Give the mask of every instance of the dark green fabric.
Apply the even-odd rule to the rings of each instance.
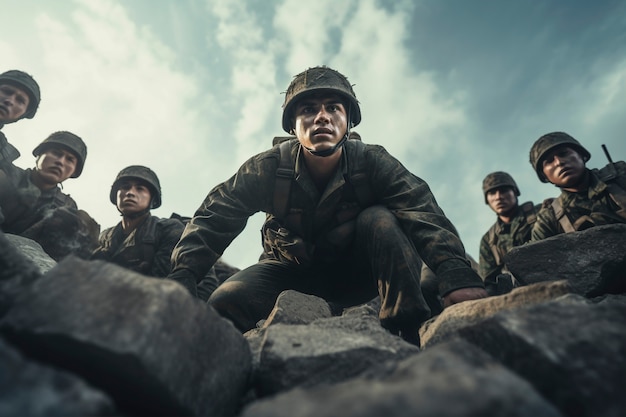
[[[105,260],[146,275],[157,277],[166,277],[170,271],[170,255],[184,228],[184,223],[174,219],[162,219],[148,214],[143,222],[127,236],[124,235],[121,222],[114,226],[103,231],[100,235],[99,246],[92,255],[92,259]]]
[[[0,169],[2,169],[6,164],[10,164],[14,161],[20,156],[20,152],[12,145],[8,141],[4,133],[0,132]]]
[[[0,202],[3,218],[0,226],[3,232],[19,235],[37,241],[49,255],[57,261],[70,254],[76,255],[86,259],[97,244],[100,227],[86,212],[78,209],[74,200],[68,195],[63,193],[59,187],[46,190],[41,190],[31,182],[32,169],[24,170],[12,164],[6,164],[0,176]]]
[[[529,224],[527,216],[523,211],[519,205],[518,208],[511,222],[508,225],[498,218],[487,233],[484,234],[480,241],[479,264],[480,275],[484,279],[495,272],[502,273],[503,261],[504,257],[513,247],[521,245],[531,240],[532,224]],[[535,213],[540,210],[541,205],[534,206]],[[493,252],[494,246],[499,256],[497,259]],[[489,240],[493,235],[493,243]]]
[[[427,183],[411,173],[381,146],[368,144],[357,149],[356,141],[346,141],[340,168],[323,193],[318,191],[301,160],[299,143],[295,140],[291,152],[292,158],[296,158],[296,179],[292,187],[290,199],[290,213],[300,213],[302,217],[301,230],[295,231],[304,241],[315,244],[339,224],[335,215],[339,209],[354,203],[353,196],[348,196],[345,178],[354,165],[355,158],[363,158],[373,197],[372,205],[376,204],[384,206],[394,214],[400,226],[426,264],[439,275],[438,268],[445,262],[453,260],[463,269],[470,270],[469,263],[465,257],[465,251],[455,228],[438,205]],[[252,157],[244,163],[235,175],[212,190],[187,226],[180,241],[173,252],[173,272],[185,270],[197,278],[203,276],[235,238],[244,228],[249,217],[259,211],[269,213],[268,221],[272,221],[273,193],[280,152],[276,147]],[[443,285],[447,292],[460,288],[482,286],[482,282],[477,275],[468,274]],[[316,250],[312,256],[328,256],[327,261],[332,261],[332,253]]]
[[[600,180],[595,171],[587,170],[589,177],[589,186],[586,191],[578,193],[562,190],[561,194],[557,197],[565,215],[573,225],[580,217],[587,216],[595,226],[617,223],[626,223],[625,219],[615,213],[621,208],[611,199],[606,183]],[[532,241],[536,241],[560,234],[565,232],[549,200],[542,207],[538,214],[537,219],[532,231]],[[612,181],[618,183],[623,182],[626,178],[622,175]]]

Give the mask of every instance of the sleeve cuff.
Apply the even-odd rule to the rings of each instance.
[[[469,288],[473,287],[480,288],[484,288],[483,280],[480,277],[469,265],[458,259],[454,259],[442,263],[437,270],[437,275],[439,278],[439,292],[442,297],[453,291],[464,288]]]

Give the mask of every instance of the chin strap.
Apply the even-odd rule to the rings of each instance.
[[[127,215],[124,215],[118,208],[118,212],[119,210],[121,216],[133,220],[141,217],[150,212],[150,208],[149,208],[142,210],[142,211]]]
[[[311,148],[305,147],[306,150],[310,153],[315,156],[323,157],[327,157],[333,154],[341,147],[342,147],[345,142],[348,138],[349,134],[348,130],[346,133],[339,142],[330,148],[321,151],[317,151]]]
[[[311,148],[304,147],[308,152],[315,156],[323,157],[327,157],[333,154],[340,148],[341,148],[346,141],[349,137],[350,129],[352,123],[351,120],[351,103],[348,108],[347,117],[347,126],[345,134],[339,142],[330,148],[321,151],[317,151]]]
[[[153,198],[151,198],[150,202],[147,208],[133,214],[126,215],[126,216],[117,208],[121,216],[133,220],[141,217],[150,212],[152,208],[153,204]]]

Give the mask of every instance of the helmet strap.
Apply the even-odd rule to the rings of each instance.
[[[133,220],[141,217],[150,212],[152,208],[154,200],[154,197],[152,197],[152,190],[151,192],[151,198],[147,208],[138,212],[127,215],[124,215],[121,211],[117,206],[117,204],[116,203],[116,207],[121,216]]]
[[[118,211],[122,217],[125,217],[132,220],[139,218],[150,212],[151,209],[150,206],[149,207],[145,209],[138,212],[126,215],[125,215],[118,209]]]
[[[327,157],[335,153],[339,149],[340,149],[349,137],[350,130],[351,124],[351,102],[348,106],[347,117],[347,125],[345,134],[339,142],[330,148],[319,151],[317,151],[307,147],[304,147],[308,152],[315,156],[323,157]]]

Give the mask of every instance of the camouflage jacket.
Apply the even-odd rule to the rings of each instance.
[[[607,181],[603,181],[599,170],[588,170],[589,184],[587,191],[576,193],[563,190],[557,199],[549,199],[545,200],[538,214],[537,219],[532,231],[532,241],[537,241],[566,232],[584,229],[595,226],[616,223],[626,223],[626,209],[619,204],[624,205],[624,196],[626,192],[626,164],[620,161],[616,164],[620,169],[617,177]]]
[[[162,219],[149,214],[144,221],[134,230],[125,237],[120,221],[116,226],[106,229],[100,234],[98,247],[93,253],[91,259],[105,260],[146,275],[156,277],[166,277],[170,271],[170,258],[172,250],[178,241],[184,228],[184,224],[180,220],[166,218]]]
[[[0,181],[0,205],[4,214],[5,220],[1,227],[5,233],[20,234],[42,219],[52,210],[62,207],[77,208],[75,201],[68,195],[63,193],[59,187],[41,191],[31,180],[32,169],[24,170],[12,165],[4,167],[2,177]]]
[[[0,169],[4,168],[5,164],[10,164],[14,161],[20,156],[20,152],[12,145],[8,141],[4,133],[0,132]]]
[[[19,235],[37,241],[49,255],[57,261],[71,253],[84,258],[88,257],[97,243],[97,238],[99,231],[99,226],[86,212],[77,209],[75,201],[58,187],[47,190],[41,190],[31,182],[32,169],[24,170],[11,164],[6,164],[0,172],[0,204],[2,216],[0,227],[3,232]]]
[[[276,217],[273,199],[280,157],[279,145],[254,156],[244,163],[235,175],[212,190],[187,226],[172,256],[174,273],[185,269],[196,277],[202,276],[244,228],[249,217],[258,211],[268,213],[264,230],[272,230],[277,240],[264,239],[266,255],[287,262],[290,248],[303,245],[290,245],[294,242],[303,242],[307,253],[316,263],[341,259],[346,242],[333,242],[333,238],[344,225],[347,230],[360,211],[371,205],[383,205],[393,212],[405,232],[426,264],[442,278],[441,292],[446,293],[456,289],[482,286],[481,280],[471,269],[457,231],[438,205],[426,182],[412,174],[381,146],[350,140],[345,143],[340,166],[322,194],[318,191],[304,165],[299,141],[291,140],[290,156],[295,163],[295,177],[291,185],[288,216],[298,217],[301,221],[294,223]],[[364,206],[356,199],[354,187],[349,182],[352,171],[361,165],[371,192],[370,202]],[[286,253],[284,258],[275,254]],[[333,245],[340,248],[333,252]]]
[[[480,242],[479,264],[480,274],[484,280],[487,276],[503,272],[504,257],[513,247],[518,246],[530,241],[532,228],[541,205],[535,205],[531,202],[526,202],[518,207],[517,212],[510,223],[505,223],[499,218],[483,236]]]

